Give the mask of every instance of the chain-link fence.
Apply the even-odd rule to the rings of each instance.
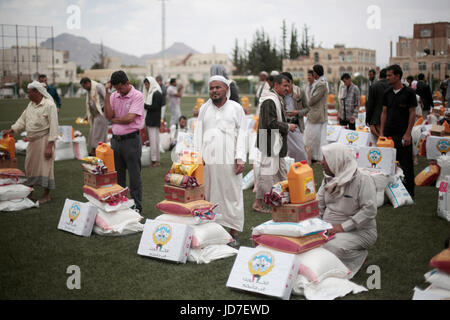
[[[26,91],[26,87],[29,82],[38,79],[39,74],[46,74],[48,79],[48,83],[56,83],[56,79],[55,64],[58,64],[59,60],[65,60],[64,53],[55,54],[54,43],[53,27],[49,26],[34,26],[20,25],[0,24],[0,91],[0,97],[10,97],[24,96]]]

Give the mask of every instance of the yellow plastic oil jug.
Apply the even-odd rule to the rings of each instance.
[[[96,149],[96,157],[102,160],[107,168],[107,172],[114,172],[115,170],[114,156],[114,152],[109,145],[105,143],[99,142],[99,143]]]
[[[314,177],[313,173],[313,169],[308,165],[306,161],[296,163],[292,164],[289,171],[287,175],[289,188],[290,198],[290,202],[294,204],[300,204],[315,200],[316,196]]]

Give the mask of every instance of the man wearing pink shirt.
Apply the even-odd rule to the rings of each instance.
[[[130,84],[126,74],[122,71],[117,71],[112,74],[111,79],[105,86],[106,91],[105,102],[105,112],[106,118],[112,122],[113,137],[111,141],[111,146],[114,151],[114,155],[115,167],[118,174],[118,182],[122,187],[126,187],[126,170],[128,170],[129,176],[131,197],[135,200],[135,210],[140,213],[142,209],[141,155],[142,151],[142,145],[139,131],[143,126],[145,120],[143,95]],[[115,88],[116,92],[110,93],[111,86]]]

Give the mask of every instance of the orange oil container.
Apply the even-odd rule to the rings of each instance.
[[[328,104],[332,104],[336,101],[334,101],[335,99],[335,95],[333,94],[329,94],[328,97]]]
[[[378,147],[390,148],[394,148],[395,146],[394,142],[391,137],[379,137],[379,138],[376,145]]]
[[[9,154],[11,159],[15,158],[15,140],[13,136],[9,134],[4,134],[2,139],[0,139],[0,149],[3,150],[7,151]]]
[[[366,104],[366,97],[365,95],[361,95],[360,100],[360,104],[361,106],[365,106]]]
[[[249,107],[249,98],[247,96],[243,96],[241,99],[241,103],[242,107]]]
[[[195,109],[199,110],[201,107],[205,102],[206,101],[202,98],[197,98],[196,102],[196,106]]]
[[[186,152],[182,155],[180,163],[185,164],[197,164],[198,168],[194,171],[193,177],[195,177],[199,185],[203,185],[204,183],[204,166],[203,161],[199,153],[195,152]]]
[[[308,165],[306,161],[296,163],[292,164],[289,171],[287,175],[289,188],[290,198],[290,202],[294,204],[300,204],[315,200],[316,196],[314,177],[313,173],[313,169]]]
[[[107,168],[107,172],[114,172],[115,170],[114,156],[114,152],[109,145],[105,143],[99,142],[99,143],[96,149],[96,157],[102,160]]]
[[[422,116],[418,118],[415,123],[414,126],[418,126],[423,124],[424,120],[424,116],[423,118]]]

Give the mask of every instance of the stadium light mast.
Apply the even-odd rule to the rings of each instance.
[[[159,0],[162,4],[162,76],[165,82],[165,75],[166,77],[165,70],[165,46],[165,40],[166,36],[165,23],[166,18],[165,15],[165,5],[167,0]]]

